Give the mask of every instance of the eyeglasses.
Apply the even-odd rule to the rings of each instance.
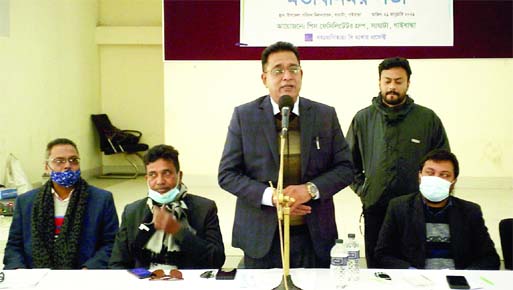
[[[79,165],[80,163],[80,159],[79,157],[75,157],[65,158],[57,157],[59,158],[48,159],[48,161],[57,166],[61,166],[66,164],[66,162],[69,162],[71,166],[72,165]]]
[[[178,269],[174,269],[170,270],[169,275],[166,275],[163,269],[157,269],[152,272],[150,276],[150,280],[183,280],[183,276],[181,272]]]
[[[269,71],[265,72],[265,73],[269,72],[274,76],[278,76],[282,75],[287,71],[294,75],[296,75],[301,71],[301,67],[299,66],[293,65],[285,69],[280,67],[274,68]]]
[[[4,272],[0,272],[0,282],[3,282],[5,278],[5,276]]]

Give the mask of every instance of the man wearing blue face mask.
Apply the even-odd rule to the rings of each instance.
[[[42,187],[18,196],[6,246],[4,259],[5,269],[29,268],[74,269],[96,269],[107,268],[109,258],[119,224],[113,198],[111,193],[90,185],[80,177],[80,158],[76,144],[69,139],[59,138],[47,144],[45,168],[46,172],[50,174],[50,179]]]
[[[148,187],[148,196],[126,206],[123,212],[121,226],[117,235],[109,266],[118,269],[140,268],[163,269],[220,268],[225,262],[224,246],[220,230],[216,204],[212,200],[187,193],[187,188],[182,181],[183,174],[180,168],[178,157],[178,151],[171,146],[165,145],[157,145],[150,149],[143,158],[146,166],[146,179]]]
[[[455,197],[451,195],[459,173],[459,165],[455,155],[445,150],[436,150],[429,153],[421,162],[419,174],[420,183],[419,192],[395,198],[390,201],[375,251],[375,255],[382,268],[454,269],[465,269],[498,270],[500,265],[499,258],[484,222],[481,210],[477,204]]]

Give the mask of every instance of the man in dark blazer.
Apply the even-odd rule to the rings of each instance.
[[[380,232],[375,252],[380,267],[387,268],[452,269],[465,269],[498,270],[500,265],[499,258],[484,222],[481,210],[477,204],[454,197],[448,194],[453,190],[459,171],[458,161],[454,155],[448,151],[439,149],[431,152],[422,160],[419,173],[420,185],[420,192],[402,196],[392,199],[389,205],[383,225]]]
[[[291,236],[290,267],[328,267],[330,262],[329,253],[337,237],[333,196],[353,181],[352,165],[348,146],[345,140],[334,108],[299,96],[303,72],[300,66],[299,52],[291,43],[278,42],[264,49],[262,56],[262,82],[269,90],[269,95],[261,97],[253,101],[235,108],[229,127],[226,141],[219,168],[218,181],[222,188],[237,196],[236,209],[232,238],[232,245],[244,250],[244,267],[249,268],[264,268],[281,267],[277,217],[271,182],[276,185],[279,168],[279,133],[281,129],[278,104],[281,96],[288,95],[294,100],[284,159],[284,195],[292,196],[295,200],[291,207]]]
[[[47,143],[47,159],[45,163],[45,169],[50,175],[50,179],[41,187],[18,196],[5,250],[4,263],[4,269],[33,268],[72,269],[103,269],[107,267],[115,237],[119,224],[112,193],[90,185],[80,177],[80,159],[77,147],[73,141],[65,138],[59,138]]]
[[[148,196],[134,202],[126,206],[123,212],[121,226],[117,235],[109,264],[110,268],[126,269],[135,268],[178,268],[182,269],[205,268],[220,268],[225,262],[224,246],[220,230],[216,204],[212,200],[187,193],[187,187],[182,182],[183,174],[180,168],[177,151],[171,146],[165,145],[157,145],[150,149],[144,157],[147,172],[146,177],[148,184]]]

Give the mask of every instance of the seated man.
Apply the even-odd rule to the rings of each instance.
[[[146,178],[148,185],[148,196],[126,206],[122,215],[121,227],[117,235],[109,264],[110,268],[120,268],[124,269],[141,267],[154,269],[159,268],[220,268],[225,262],[224,246],[220,230],[216,204],[211,200],[187,193],[187,188],[182,182],[183,174],[179,167],[178,152],[172,146],[164,145],[157,145],[150,149],[144,157],[144,162],[146,166]]]
[[[4,260],[4,269],[31,268],[74,269],[88,268],[93,269],[107,268],[108,262],[119,223],[112,195],[110,192],[92,186],[80,177],[80,160],[77,146],[69,139],[62,138],[51,141],[47,146],[46,153],[45,171],[50,174],[50,178],[42,187],[18,196],[6,246]]]
[[[471,269],[492,270],[499,269],[500,261],[484,222],[481,210],[477,204],[454,197],[450,195],[455,185],[459,172],[459,166],[455,155],[445,150],[436,150],[431,152],[421,161],[419,176],[420,181],[419,192],[392,199],[388,207],[384,223],[381,229],[375,253],[381,267],[386,268],[453,269]]]

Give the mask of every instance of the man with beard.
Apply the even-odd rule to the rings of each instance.
[[[372,98],[372,105],[359,111],[353,119],[348,131],[347,138],[352,154],[355,171],[355,180],[351,187],[361,199],[363,206],[363,214],[365,221],[365,251],[368,269],[378,267],[373,256],[374,249],[382,223],[384,219],[389,200],[394,197],[418,191],[418,178],[416,174],[420,159],[433,149],[444,149],[449,150],[449,143],[442,122],[432,110],[414,103],[414,101],[407,93],[410,82],[411,70],[408,59],[396,57],[383,60],[379,66],[379,96]]]

